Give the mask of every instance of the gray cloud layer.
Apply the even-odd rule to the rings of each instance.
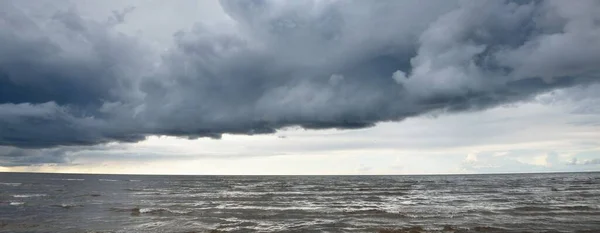
[[[395,121],[433,111],[447,112],[477,110],[526,99],[539,93],[560,88],[583,85],[598,81],[600,68],[600,2],[596,1],[320,1],[243,1],[223,0],[221,4],[225,12],[235,23],[226,27],[215,28],[198,23],[193,29],[183,29],[173,36],[173,47],[158,54],[144,45],[144,39],[117,32],[116,25],[127,21],[127,13],[135,9],[129,8],[104,21],[87,20],[74,9],[33,8],[17,1],[0,1],[0,145],[24,148],[47,148],[66,145],[93,145],[113,141],[136,142],[150,135],[170,135],[186,137],[219,137],[223,133],[242,134],[271,133],[285,126],[301,126],[305,128],[362,128],[383,121]]]

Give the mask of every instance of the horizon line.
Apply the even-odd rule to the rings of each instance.
[[[67,172],[41,172],[29,171],[25,172],[5,171],[0,171],[0,173],[30,174],[49,174],[72,175],[113,175],[117,176],[121,175],[138,176],[255,176],[253,177],[260,176],[460,176],[483,175],[514,175],[525,174],[529,175],[538,174],[556,174],[579,173],[600,173],[600,170],[589,171],[557,171],[535,172],[505,172],[483,173],[439,173],[417,174],[154,174],[136,173],[138,174],[130,173],[89,173]]]

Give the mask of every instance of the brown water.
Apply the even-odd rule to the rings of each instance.
[[[422,176],[150,176],[0,173],[0,232],[205,232],[217,230],[225,232],[377,232],[383,229],[410,229],[428,232],[600,232],[600,173]]]

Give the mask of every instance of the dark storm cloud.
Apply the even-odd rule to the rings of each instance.
[[[0,165],[9,167],[14,166],[42,165],[47,164],[52,164],[56,165],[67,164],[73,165],[73,158],[103,157],[103,159],[110,158],[111,156],[123,158],[129,156],[123,156],[122,150],[126,148],[122,145],[116,144],[102,144],[104,145],[88,146],[63,146],[48,148],[44,148],[40,149],[36,148],[18,148],[11,146],[0,146]],[[144,157],[152,159],[157,156],[150,153],[148,155],[144,155]],[[114,151],[120,153],[118,157],[106,152]],[[103,156],[97,156],[101,154]]]
[[[68,157],[68,151],[63,148],[37,149],[25,149],[10,147],[0,147],[0,164],[3,166],[26,166],[30,165],[53,164],[63,164],[71,162]]]
[[[254,1],[221,1],[223,9],[235,23],[230,27],[215,28],[198,23],[193,29],[183,29],[173,37],[175,46],[157,56],[143,47],[144,39],[120,34],[114,28],[116,23],[126,22],[125,16],[129,10],[115,12],[115,17],[102,22],[85,19],[74,9],[51,12],[19,6],[18,1],[2,1],[0,10],[0,145],[28,148],[44,148],[63,145],[91,145],[113,141],[138,141],[149,135],[170,135],[186,137],[220,137],[222,133],[243,134],[271,133],[286,126],[300,126],[311,129],[368,127],[382,121],[395,121],[433,111],[447,112],[476,110],[526,99],[541,92],[598,81],[600,65],[600,2],[596,1],[411,1]]]
[[[84,20],[73,10],[55,12],[51,15],[38,19],[29,15],[36,12],[29,12],[12,6],[11,2],[4,1],[0,10],[1,23],[0,44],[0,103],[30,103],[35,104],[39,103],[54,102],[60,105],[72,105],[85,110],[93,110],[106,101],[114,101],[124,98],[127,90],[132,89],[132,79],[126,79],[129,69],[136,69],[138,65],[140,52],[136,51],[134,39],[120,35],[112,31],[106,24]]]

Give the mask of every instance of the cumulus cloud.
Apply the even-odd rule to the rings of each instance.
[[[1,1],[0,7],[0,145],[24,148],[48,148],[67,145],[93,145],[114,141],[135,142],[151,135],[168,135],[192,138],[201,137],[219,138],[223,134],[255,134],[272,133],[284,127],[297,126],[314,129],[367,127],[383,121],[395,121],[434,111],[457,111],[476,110],[527,99],[539,93],[597,81],[600,62],[600,3],[596,1],[459,1],[280,1],[260,0],[246,1],[222,0],[220,5],[233,23],[217,28],[199,22],[191,29],[183,28],[173,36],[173,45],[159,54],[145,46],[145,38],[121,33],[114,27],[127,21],[126,16],[133,8],[115,11],[114,17],[101,21],[84,18],[74,7],[35,8],[19,1]],[[54,0],[55,5],[66,3]]]

